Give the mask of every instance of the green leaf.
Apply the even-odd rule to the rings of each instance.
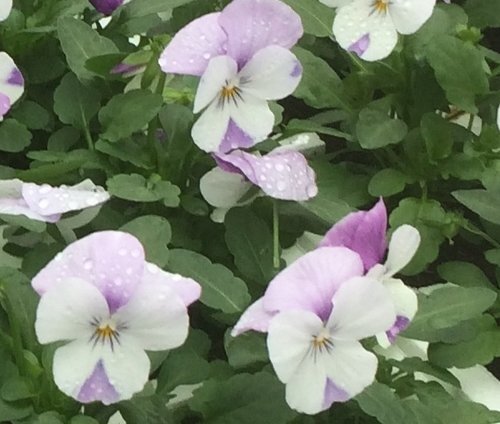
[[[146,252],[146,260],[162,267],[166,265],[168,261],[168,250],[167,246],[171,239],[172,232],[171,227],[167,219],[159,216],[149,215],[139,217],[129,222],[120,228],[121,231],[127,232],[137,237],[144,247]]]
[[[381,196],[386,197],[396,194],[404,190],[407,180],[407,176],[398,170],[391,168],[385,168],[376,173],[371,179],[368,186],[368,190],[371,195],[375,197]]]
[[[150,152],[144,148],[144,140],[140,140],[136,141],[131,138],[119,141],[121,143],[115,143],[100,139],[95,144],[95,149],[100,152],[104,153],[109,156],[119,159],[124,162],[128,162],[138,167],[145,169],[153,169],[154,167],[152,163]]]
[[[453,143],[452,124],[434,112],[423,115],[420,126],[421,128],[421,133],[424,139],[431,162],[434,161],[446,158],[451,154]]]
[[[159,396],[153,395],[155,396],[135,396],[132,400],[124,401],[119,403],[119,410],[126,423],[157,424],[168,424],[172,423],[169,410],[166,408],[164,399]]]
[[[398,119],[391,119],[389,115],[383,111],[369,107],[361,110],[356,126],[356,135],[361,146],[366,149],[377,149],[392,144],[396,144],[402,141],[408,132],[407,124],[403,121]]]
[[[248,367],[260,363],[265,363],[269,361],[269,357],[265,337],[261,334],[253,332],[248,332],[238,336],[239,337],[232,337],[229,332],[227,332],[224,341],[225,349],[229,364],[236,369]]]
[[[402,423],[409,424],[406,418],[406,413],[399,399],[393,391],[388,386],[375,382],[361,393],[355,399],[359,406],[367,415],[376,417],[379,423],[384,424],[400,424]]]
[[[54,95],[54,110],[61,122],[68,124],[80,129],[86,128],[91,119],[99,110],[101,97],[99,91],[90,86],[84,86],[73,73],[68,73],[62,79],[60,84],[56,89]]]
[[[189,402],[190,407],[203,415],[203,422],[213,424],[227,424],[231,423],[246,424],[264,423],[281,424],[287,423],[296,415],[286,404],[284,394],[284,385],[277,380],[277,378],[266,372],[261,372],[252,375],[248,374],[238,374],[225,381],[211,380],[206,381],[203,386],[194,392],[194,396]]]
[[[194,0],[135,0],[131,2],[124,7],[124,11],[129,17],[133,17],[135,18],[157,13],[165,12],[180,6],[184,5],[193,1]]]
[[[86,23],[78,19],[69,17],[59,18],[57,25],[57,31],[62,49],[67,59],[69,68],[77,75],[79,79],[90,79],[95,75],[85,67],[85,62],[92,57],[112,53],[116,53],[118,50],[112,41],[100,35]]]
[[[88,416],[78,415],[79,416],[74,416],[69,422],[69,424],[99,424],[99,422],[95,419]]]
[[[272,235],[266,223],[248,209],[240,208],[233,208],[225,217],[224,224],[226,229],[225,238],[228,248],[233,256],[238,270],[247,278],[266,286],[274,274],[272,249],[273,251],[273,246]]]
[[[240,313],[248,305],[250,298],[246,284],[240,279],[235,277],[231,271],[222,265],[211,263],[209,259],[198,253],[181,249],[170,250],[170,256],[168,266],[170,270],[195,280],[202,286],[201,302],[212,308],[221,310],[226,313]]]
[[[493,286],[488,278],[479,267],[471,263],[456,261],[451,261],[442,264],[437,268],[438,273],[445,281],[456,284],[463,287],[483,287],[492,289]]]
[[[399,369],[408,373],[412,373],[419,372],[435,377],[440,380],[460,388],[460,382],[451,372],[446,369],[439,366],[436,366],[417,357],[412,357],[410,358],[405,358],[400,361],[393,360],[389,360],[389,364],[390,363]]]
[[[19,123],[25,125],[28,129],[33,130],[37,130],[46,129],[49,124],[50,120],[50,116],[48,111],[43,107],[37,103],[29,100],[25,100],[13,110],[12,115]]]
[[[476,96],[487,93],[489,89],[488,79],[483,66],[484,56],[475,46],[448,35],[442,35],[435,38],[427,47],[427,58],[436,75],[438,81],[445,91],[448,99],[452,104],[470,113],[477,113],[478,110],[475,104]]]
[[[333,9],[324,5],[319,2],[305,2],[302,0],[282,0],[290,6],[300,15],[304,28],[304,32],[319,37],[327,37],[331,35],[334,16],[335,14]]]
[[[32,139],[32,135],[25,126],[14,119],[7,119],[0,123],[0,151],[15,153],[23,151],[26,147],[30,145]]]
[[[0,393],[3,400],[10,402],[31,398],[36,396],[31,380],[25,377],[16,376],[8,379],[2,384]]]
[[[163,100],[161,95],[155,94],[147,90],[133,90],[123,94],[119,94],[113,97],[99,112],[99,119],[105,130],[101,137],[113,142],[129,136],[133,133],[142,129],[157,115],[161,107]]]
[[[460,190],[452,192],[453,197],[468,208],[486,220],[500,225],[500,194],[491,191],[479,189],[475,189],[473,190]]]
[[[480,28],[491,27],[500,27],[500,3],[496,0],[467,0],[464,5],[464,8],[468,15],[470,20],[470,25]]]

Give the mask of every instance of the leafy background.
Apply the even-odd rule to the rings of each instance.
[[[12,15],[0,27],[0,48],[13,56],[26,78],[26,93],[0,125],[0,177],[52,184],[74,184],[87,177],[107,188],[114,198],[102,208],[70,216],[54,226],[5,215],[1,218],[0,289],[3,309],[0,314],[0,422],[102,424],[118,409],[129,423],[328,423],[482,424],[500,421],[500,415],[468,400],[459,391],[457,379],[446,369],[486,365],[495,371],[494,360],[500,353],[498,284],[500,280],[500,134],[495,121],[500,98],[500,11],[499,0],[470,0],[438,5],[432,17],[417,34],[401,38],[395,52],[383,62],[365,63],[339,49],[330,37],[334,11],[316,1],[284,0],[301,15],[306,33],[294,51],[304,65],[304,78],[294,95],[274,107],[279,119],[275,130],[284,137],[305,131],[317,132],[326,141],[326,152],[310,160],[318,176],[319,195],[308,203],[280,203],[280,237],[282,249],[292,246],[305,230],[321,234],[351,210],[369,207],[382,195],[390,211],[391,229],[408,222],[420,230],[423,245],[404,272],[408,284],[417,287],[453,282],[419,294],[420,309],[406,336],[430,342],[428,362],[414,358],[397,361],[381,360],[377,382],[354,400],[314,417],[299,416],[285,405],[283,385],[274,377],[262,335],[252,334],[230,339],[228,331],[251,300],[259,296],[275,273],[272,262],[272,202],[264,197],[229,213],[223,225],[209,220],[211,209],[199,193],[199,178],[215,164],[194,146],[190,138],[196,79],[161,74],[156,60],[174,33],[197,16],[220,9],[228,2],[209,0],[134,0],[117,11],[105,27],[86,0],[17,0]],[[118,228],[134,234],[145,244],[148,260],[166,269],[196,278],[203,286],[202,302],[191,310],[193,330],[186,345],[167,354],[152,356],[154,381],[136,398],[110,407],[90,405],[82,412],[78,404],[58,392],[50,377],[50,365],[54,347],[41,347],[34,338],[33,324],[37,298],[29,286],[29,279],[69,242],[92,231]],[[132,79],[109,73],[121,61],[142,67]],[[415,374],[423,372],[447,383],[447,392],[440,383],[416,380]],[[8,313],[14,316],[22,337],[12,337]],[[24,346],[24,358],[14,357],[16,343]],[[191,399],[173,396],[195,389]],[[478,117],[483,124],[477,132]]]

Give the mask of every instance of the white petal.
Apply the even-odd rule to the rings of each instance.
[[[76,278],[68,278],[54,284],[41,298],[38,306],[35,327],[36,332],[39,342],[44,344],[64,340],[74,340],[80,338],[88,339],[93,334],[93,328],[89,323],[94,318],[104,318],[109,316],[109,310],[105,298],[95,286],[84,280]]]
[[[396,316],[393,303],[391,299],[390,294],[386,288],[376,280],[366,277],[355,277],[343,283],[333,297],[333,309],[329,320],[327,326],[330,330],[334,339],[345,340],[358,340],[375,335],[380,332],[388,330],[396,320]]]
[[[58,348],[55,353],[53,363],[53,370],[54,380],[59,389],[64,393],[76,399],[80,393],[80,389],[91,375],[100,358],[101,351],[98,347],[93,349],[91,343],[86,339],[80,339],[72,342],[65,346]]]
[[[0,52],[0,93],[8,97],[12,106],[22,95],[24,91],[24,82],[18,69],[12,58],[6,52]],[[20,79],[13,76],[15,72],[17,77],[20,77],[21,81],[17,80]]]
[[[418,299],[414,290],[406,285],[400,279],[389,279],[384,281],[384,285],[388,290],[395,306],[396,315],[405,317],[412,320],[416,313],[418,308]]]
[[[194,113],[197,113],[204,108],[215,99],[225,85],[234,80],[237,73],[237,65],[235,61],[228,56],[219,56],[210,60],[208,65],[200,80],[194,102]]]
[[[402,34],[410,34],[415,33],[431,16],[437,0],[392,0],[389,4],[389,13],[398,32]]]
[[[276,45],[270,46],[258,51],[239,73],[240,81],[240,87],[247,92],[261,99],[272,100],[276,100],[284,98],[291,94],[297,87],[301,79],[302,71],[301,65],[296,56],[287,49]]]
[[[2,0],[2,2],[0,2],[0,21],[6,20],[11,11],[12,7],[12,0]]]
[[[229,111],[227,107],[222,108],[217,106],[217,102],[213,102],[205,110],[193,126],[191,134],[194,142],[201,149],[207,152],[214,152],[218,151],[220,145],[228,128],[229,120]]]
[[[281,151],[294,150],[302,153],[306,156],[310,157],[311,156],[323,154],[325,153],[325,142],[321,140],[318,134],[309,132],[310,133],[301,133],[285,139],[280,140],[279,143],[280,147],[279,147],[273,151]]]
[[[318,334],[323,330],[323,324],[319,317],[312,312],[304,311],[288,311],[277,314],[271,321],[268,331],[267,345],[271,362],[280,381],[287,383],[291,380],[307,356],[312,344],[313,337]]]
[[[120,340],[120,345],[115,345],[114,352],[109,349],[103,349],[102,355],[103,365],[110,383],[119,394],[121,400],[129,399],[136,393],[143,389],[148,379],[150,368],[150,362],[148,357],[144,351],[140,347],[136,345],[134,340],[130,339],[124,335]]]
[[[214,207],[221,208],[230,208],[236,205],[243,196],[252,186],[242,175],[225,171],[220,168],[216,167],[204,175],[200,180],[200,191],[205,200]]]
[[[392,234],[388,249],[388,256],[385,264],[387,277],[391,277],[405,267],[411,260],[417,251],[421,240],[418,230],[410,225],[405,224],[397,228]]]
[[[185,340],[188,334],[189,320],[186,307],[180,298],[168,285],[157,283],[143,283],[135,291],[129,302],[119,309],[112,317],[119,323],[125,323],[126,327],[120,333],[132,340],[137,347],[146,350],[163,350],[170,349],[180,346]]]
[[[239,128],[257,143],[267,138],[274,126],[274,116],[267,103],[267,101],[257,98],[248,93],[242,93],[243,100],[236,106],[232,104],[230,106],[230,114],[232,119]]]
[[[333,26],[333,32],[337,41],[345,50],[349,50],[349,48],[363,37],[369,34],[369,44],[367,49],[360,55],[364,60],[373,61],[385,58],[390,54],[396,45],[397,41],[397,33],[391,18],[387,14],[377,13],[373,13],[372,0],[355,0],[349,4],[338,9]]]
[[[376,356],[372,353],[365,350],[359,342],[334,342],[334,346],[328,355],[325,354],[321,356],[324,365],[328,376],[333,382],[337,386],[348,394],[353,397],[360,393],[374,381],[378,363]]]

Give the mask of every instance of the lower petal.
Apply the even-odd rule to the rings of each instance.
[[[96,366],[91,376],[86,381],[80,390],[77,399],[82,403],[89,403],[95,401],[101,401],[103,404],[108,405],[117,402],[119,399],[119,395],[110,383],[101,361],[99,361]]]
[[[219,149],[228,128],[229,120],[229,113],[227,108],[218,107],[217,102],[213,102],[205,110],[193,126],[191,133],[193,140],[198,147],[206,152],[217,152]]]

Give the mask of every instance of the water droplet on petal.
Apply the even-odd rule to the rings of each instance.
[[[49,201],[46,199],[42,199],[38,202],[38,206],[42,209],[46,209],[49,205]]]

